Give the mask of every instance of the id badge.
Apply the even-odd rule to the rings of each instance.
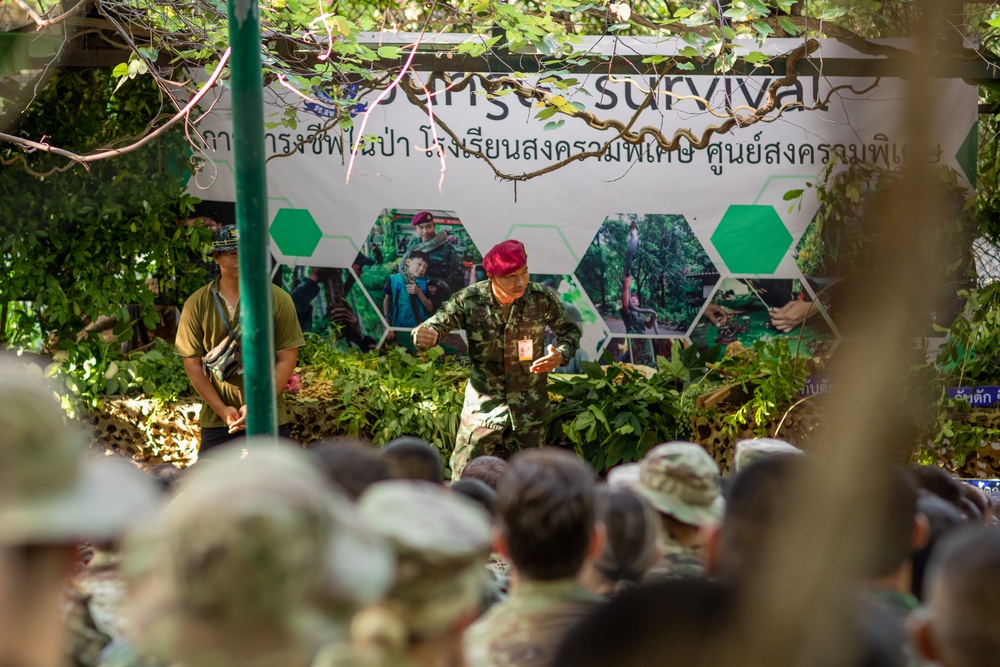
[[[534,359],[533,348],[533,340],[529,339],[523,339],[518,341],[518,349],[519,361],[531,361]]]

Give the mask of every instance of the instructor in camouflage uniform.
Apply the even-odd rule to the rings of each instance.
[[[455,447],[451,460],[452,476],[457,479],[470,459],[485,454],[507,454],[523,448],[542,446],[548,410],[547,374],[572,359],[579,347],[581,332],[556,296],[542,285],[529,282],[526,251],[520,241],[508,240],[494,246],[482,260],[489,280],[473,284],[457,293],[434,315],[412,332],[417,349],[426,350],[453,330],[465,328],[472,366]],[[556,344],[545,347],[543,343],[546,326],[556,334]]]

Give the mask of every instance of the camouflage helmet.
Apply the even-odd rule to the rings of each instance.
[[[480,601],[486,581],[485,565],[491,542],[491,522],[486,512],[473,502],[438,485],[423,481],[391,480],[373,484],[359,499],[359,510],[367,525],[390,541],[399,559],[396,579],[388,600],[403,618],[408,631],[412,636],[433,636],[447,627],[462,613]]]
[[[301,448],[250,437],[243,443],[221,447],[196,465],[178,487],[177,496],[164,510],[155,529],[136,534],[126,545],[125,572],[130,582],[130,604],[136,630],[135,640],[155,657],[201,665],[213,655],[223,662],[238,662],[241,643],[261,628],[279,628],[293,635],[297,646],[317,646],[337,631],[319,609],[323,597],[336,597],[357,607],[378,600],[392,582],[393,558],[386,544],[364,529],[351,502],[330,488]],[[211,638],[199,646],[190,641],[192,634]],[[243,460],[243,446],[249,451]]]
[[[12,360],[0,358],[0,544],[64,544],[82,540],[109,541],[121,534],[129,524],[153,512],[160,499],[155,484],[125,459],[93,457],[88,453],[84,431],[68,424],[51,385]]]
[[[685,523],[698,526],[709,526],[718,524],[722,517],[725,505],[720,492],[719,482],[720,472],[717,464],[704,448],[697,444],[688,442],[670,442],[656,446],[645,455],[639,464],[638,479],[633,488],[659,511]]]
[[[744,439],[737,442],[735,448],[734,469],[738,471],[757,459],[776,454],[789,454],[798,455],[805,454],[802,450],[782,440],[771,438],[757,438],[753,439]]]
[[[239,236],[236,225],[229,224],[221,227],[213,233],[213,239],[212,243],[211,254],[238,249]]]

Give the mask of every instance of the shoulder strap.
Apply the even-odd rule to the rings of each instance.
[[[228,330],[232,332],[232,328],[230,325],[229,320],[226,316],[224,311],[222,308],[218,292],[214,283],[210,290],[213,296],[219,313]],[[241,321],[242,313],[241,311],[237,322]]]

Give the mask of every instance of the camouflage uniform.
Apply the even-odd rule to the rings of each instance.
[[[125,625],[121,608],[125,590],[124,581],[121,577],[117,555],[97,550],[91,561],[69,580],[63,608],[67,631],[66,652],[74,664],[89,667],[95,665],[101,652],[112,640],[121,638]]]
[[[464,654],[466,667],[545,667],[550,664],[560,640],[569,628],[600,604],[605,599],[587,591],[573,579],[560,579],[551,581],[523,581],[512,590],[505,601],[494,606],[467,630],[464,639]]]
[[[529,283],[523,296],[514,302],[509,318],[504,319],[502,306],[494,299],[490,281],[482,281],[459,291],[422,325],[438,331],[439,338],[456,329],[465,329],[472,363],[456,444],[451,460],[453,478],[457,479],[468,461],[477,456],[488,454],[507,454],[522,448],[542,446],[548,412],[547,375],[529,372],[532,361],[519,361],[518,340],[532,340],[534,360],[545,355],[544,338],[546,325],[557,335],[557,348],[568,361],[579,348],[581,332],[556,296],[541,284]]]
[[[154,483],[122,458],[89,457],[84,433],[68,426],[52,387],[13,362],[0,358],[0,555],[10,546],[40,546],[44,549],[64,548],[88,539],[102,543],[115,541],[128,527],[154,511],[161,497]],[[3,602],[18,611],[5,625],[7,643],[0,648],[9,664],[35,664],[40,648],[37,638],[52,635],[55,644],[65,649],[72,665],[92,665],[118,625],[114,605],[120,591],[104,574],[106,562],[99,559],[68,583],[62,573],[53,569],[49,583],[36,582],[45,591],[19,589]],[[33,567],[36,552],[32,550],[11,566],[11,577],[19,577],[20,569]],[[50,603],[57,606],[61,600],[49,599],[48,590],[59,591],[58,585],[65,585],[61,616],[47,613]]]
[[[701,549],[697,547],[686,547],[668,535],[665,531],[661,531],[661,538],[663,545],[660,559],[644,576],[644,582],[655,581],[665,579],[703,576],[705,569],[705,564]]]
[[[656,511],[692,526],[715,526],[721,520],[725,505],[719,486],[720,471],[715,461],[699,444],[685,442],[672,442],[657,445],[645,455],[640,463],[617,467],[608,474],[609,482],[630,487],[649,502]],[[704,572],[704,561],[699,545],[685,547],[661,528],[663,549],[660,561],[647,573],[646,580],[684,576],[698,576]]]
[[[191,667],[221,667],[252,664],[258,667],[307,667],[327,643],[347,643],[347,619],[359,606],[379,600],[391,582],[394,563],[389,547],[365,528],[349,500],[331,489],[301,448],[274,444],[267,439],[247,439],[248,456],[241,460],[242,444],[220,446],[217,454],[192,469],[180,491],[155,523],[125,542],[124,570],[128,584],[131,640],[147,656]]]
[[[488,580],[482,565],[487,556],[491,539],[490,518],[478,505],[437,485],[407,480],[377,482],[364,492],[358,502],[359,511],[367,526],[388,541],[399,558],[395,581],[383,605],[364,612],[351,624],[363,654],[372,652],[362,650],[373,642],[382,644],[384,664],[408,664],[407,650],[421,644],[432,644],[445,637],[454,636],[457,625],[468,613],[479,611]],[[396,637],[394,642],[384,641],[388,637]]]

